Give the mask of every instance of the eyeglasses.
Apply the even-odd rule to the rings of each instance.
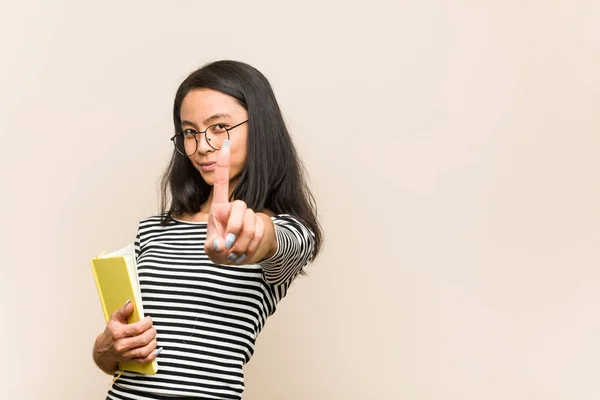
[[[225,140],[229,140],[230,136],[229,131],[249,121],[246,120],[231,127],[227,127],[227,125],[220,123],[209,126],[205,131],[200,132],[193,129],[186,129],[178,133],[171,138],[176,150],[182,155],[187,156],[191,156],[195,154],[198,148],[198,135],[204,134],[205,140],[210,147],[215,150],[220,150]]]

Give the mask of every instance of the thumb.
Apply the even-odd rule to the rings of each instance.
[[[127,301],[124,305],[124,306],[119,309],[118,309],[113,313],[112,318],[113,319],[118,322],[125,324],[127,324],[127,318],[132,314],[133,310],[133,305],[131,301],[132,300],[127,300]]]

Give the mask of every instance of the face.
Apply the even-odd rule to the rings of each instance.
[[[182,123],[181,130],[192,129],[199,132],[204,131],[210,126],[218,124],[220,130],[223,126],[230,128],[248,119],[248,112],[232,97],[212,89],[197,89],[189,92],[184,98],[181,105],[180,116]],[[229,175],[230,183],[230,190],[234,189],[237,181],[247,161],[247,146],[248,122],[236,127],[229,132],[231,148]],[[188,157],[194,166],[199,172],[206,183],[214,185],[214,171],[219,151],[208,145],[204,134],[198,134],[198,148],[195,154]]]

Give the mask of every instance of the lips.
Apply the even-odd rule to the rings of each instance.
[[[214,170],[216,167],[216,162],[205,162],[203,163],[199,163],[200,167],[201,167],[202,171],[206,172]]]

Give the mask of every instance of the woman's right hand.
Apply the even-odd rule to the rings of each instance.
[[[113,313],[104,331],[96,339],[93,351],[93,359],[100,369],[109,374],[113,374],[118,367],[119,362],[134,360],[140,363],[144,363],[153,361],[162,349],[157,349],[156,332],[150,317],[146,317],[138,322],[127,325],[127,318],[133,311],[133,305],[129,300],[124,306]]]

